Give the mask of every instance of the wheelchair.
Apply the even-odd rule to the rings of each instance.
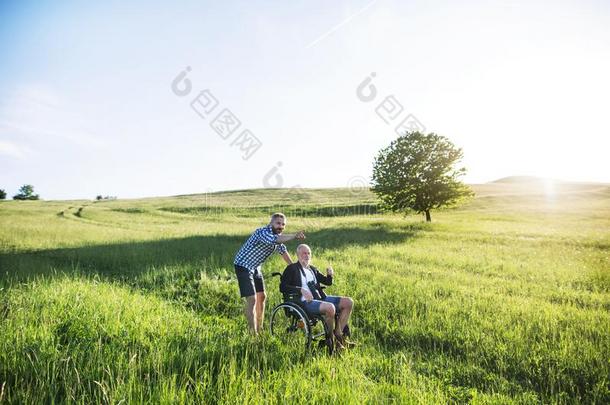
[[[308,313],[301,304],[298,294],[284,294],[284,301],[273,308],[271,313],[270,326],[271,335],[275,336],[285,343],[297,347],[305,347],[306,353],[315,348],[327,348],[330,354],[333,348],[326,346],[326,340],[327,336],[332,337],[332,330],[329,329],[322,315]],[[346,336],[350,336],[348,325],[343,331]],[[281,273],[274,272],[271,277],[281,276]],[[338,316],[338,312],[335,319],[336,323]]]

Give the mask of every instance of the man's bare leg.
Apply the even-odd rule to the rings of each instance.
[[[256,332],[258,333],[262,332],[264,325],[263,323],[264,319],[264,315],[266,296],[266,292],[257,292],[256,295],[255,313],[256,319]]]
[[[339,312],[340,310],[339,318],[337,322],[335,330],[335,334],[342,336],[343,334],[343,330],[349,319],[353,309],[353,300],[348,297],[341,297],[339,304]]]
[[[335,308],[333,304],[323,302],[325,303],[321,303],[320,307],[320,311],[324,316],[325,323],[327,324],[329,330],[331,331],[334,329],[335,325]]]
[[[257,331],[256,319],[255,315],[256,301],[256,294],[251,296],[247,296],[245,300],[244,313],[248,323],[248,327],[251,333],[256,335]]]

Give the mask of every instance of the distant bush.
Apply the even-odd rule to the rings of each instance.
[[[2,200],[6,199],[7,194],[6,193],[4,189],[0,189],[0,200]]]
[[[34,188],[32,185],[26,184],[27,185],[23,185],[19,190],[19,193],[13,196],[14,201],[15,200],[39,200],[39,197],[40,198],[38,194],[34,194]]]
[[[96,198],[97,201],[106,200],[115,200],[118,198],[115,196],[107,196],[97,195]]]

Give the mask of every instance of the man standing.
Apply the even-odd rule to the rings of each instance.
[[[266,297],[261,266],[272,253],[277,251],[288,264],[292,264],[292,260],[283,243],[294,239],[302,240],[306,238],[302,230],[293,234],[282,234],[286,224],[286,216],[281,213],[276,213],[271,216],[270,223],[264,227],[258,228],[254,232],[242,246],[235,257],[234,263],[241,297],[246,298],[244,310],[250,331],[256,335],[262,330],[265,302]]]

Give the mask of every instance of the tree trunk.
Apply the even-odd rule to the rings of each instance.
[[[425,210],[426,220],[426,222],[431,222],[431,217],[430,212],[429,210]]]

